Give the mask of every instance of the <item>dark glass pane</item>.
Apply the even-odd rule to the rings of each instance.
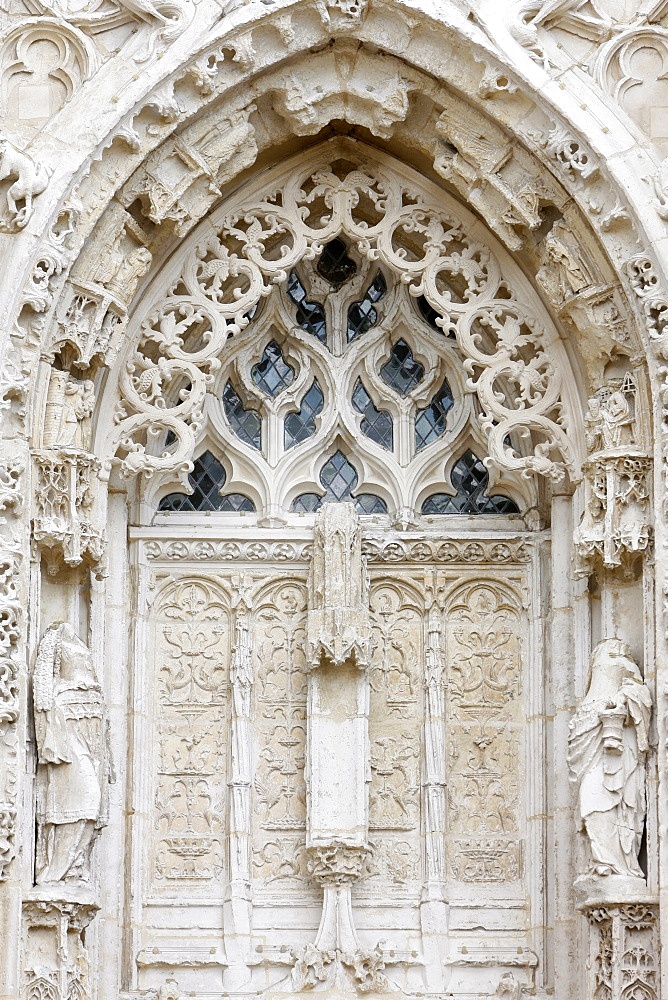
[[[161,499],[158,510],[163,511],[213,511],[223,509],[223,499],[220,495],[220,490],[224,484],[226,477],[224,469],[220,462],[207,450],[195,461],[193,470],[188,477],[193,490],[192,494],[173,493]]]
[[[424,295],[418,297],[417,303],[420,313],[429,325],[439,332],[443,332],[441,328],[437,325],[436,320],[440,315],[430,304]]]
[[[358,379],[353,391],[352,402],[355,409],[362,414],[361,429],[363,434],[386,449],[391,451],[393,447],[393,423],[391,415],[386,411],[378,410],[373,403],[362,382]]]
[[[356,336],[364,334],[376,324],[378,317],[378,313],[374,306],[384,295],[387,289],[383,274],[379,273],[369,287],[362,300],[352,304],[348,311],[347,338],[350,343]]]
[[[324,396],[318,383],[315,379],[302,399],[299,411],[287,414],[284,424],[284,446],[286,450],[297,444],[306,440],[314,434],[316,429],[316,417],[322,410],[324,403]]]
[[[417,410],[415,422],[415,446],[417,451],[441,437],[446,429],[447,415],[454,403],[452,392],[446,378],[427,408]]]
[[[261,418],[258,412],[254,410],[246,410],[240,398],[235,391],[231,382],[227,382],[223,394],[223,404],[226,416],[233,430],[241,440],[259,450],[261,446]]]
[[[380,498],[372,494],[364,493],[355,498],[351,494],[358,481],[357,472],[339,449],[323,466],[320,473],[320,481],[325,491],[322,497],[314,493],[305,493],[300,495],[293,501],[292,510],[298,512],[312,513],[319,509],[323,502],[334,502],[353,501],[358,512],[362,514],[385,513],[387,509],[385,502]]]
[[[296,512],[312,513],[318,510],[322,503],[322,498],[318,495],[314,493],[304,493],[295,498],[292,504],[291,509]]]
[[[228,512],[251,511],[255,510],[254,503],[247,497],[241,494],[235,493],[231,493],[221,497],[220,510]]]
[[[355,262],[348,256],[347,247],[343,240],[336,238],[324,247],[317,264],[317,272],[335,288],[340,287],[354,275],[357,269]]]
[[[363,514],[370,514],[387,513],[387,506],[384,500],[376,495],[367,493],[363,493],[358,495],[355,499],[355,507],[358,513]]]
[[[451,482],[457,492],[455,496],[440,493],[434,494],[426,499],[422,506],[422,514],[466,514],[471,515],[500,513],[504,514],[519,513],[517,505],[509,498],[499,495],[487,496],[485,492],[489,481],[489,474],[483,463],[471,450],[467,450],[454,466],[451,475]]]
[[[251,368],[251,377],[256,385],[269,396],[274,397],[291,384],[295,376],[295,371],[285,360],[278,344],[272,340],[266,346],[261,360]]]
[[[351,499],[353,490],[358,483],[358,476],[354,468],[341,451],[337,451],[323,466],[320,475],[320,480],[326,492],[322,500],[338,502]]]
[[[296,312],[296,320],[299,326],[325,344],[327,339],[325,313],[323,307],[319,304],[307,301],[305,289],[294,270],[289,275],[288,284],[288,295],[297,307]]]
[[[407,395],[415,386],[419,384],[424,376],[424,366],[414,359],[411,348],[403,339],[399,339],[392,348],[389,360],[380,368],[380,375],[385,383],[403,396]]]

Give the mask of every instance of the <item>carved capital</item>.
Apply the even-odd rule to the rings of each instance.
[[[326,845],[316,845],[307,849],[307,869],[309,874],[324,887],[331,887],[349,884],[358,880],[361,876],[371,852],[368,847],[359,845],[351,845],[340,843]]]

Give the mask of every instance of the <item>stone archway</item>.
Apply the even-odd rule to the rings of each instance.
[[[650,574],[642,597],[636,556],[650,547],[651,458],[661,451],[651,426],[660,401],[658,377],[664,310],[658,265],[649,251],[653,221],[640,215],[620,181],[629,159],[607,157],[605,110],[583,123],[581,99],[561,118],[541,70],[518,48],[516,26],[482,13],[483,33],[454,6],[446,23],[390,5],[298,5],[276,11],[235,11],[215,39],[202,19],[164,71],[155,63],[123,92],[115,124],[81,142],[70,182],[59,164],[49,186],[37,167],[59,143],[52,129],[15,168],[31,194],[6,222],[24,249],[14,260],[27,277],[14,301],[15,368],[6,367],[9,409],[6,433],[14,439],[4,478],[5,507],[13,519],[7,539],[7,637],[3,820],[7,886],[3,904],[15,929],[22,899],[28,937],[62,934],[74,906],[73,928],[92,919],[95,901],[62,898],[46,906],[31,884],[31,811],[18,809],[18,789],[28,789],[18,736],[29,717],[29,691],[19,658],[24,647],[31,664],[45,626],[61,616],[83,631],[98,666],[108,672],[127,627],[121,608],[126,565],[112,544],[109,585],[100,582],[106,519],[108,540],[125,535],[127,488],[133,524],[148,525],[160,495],[186,481],[199,430],[195,395],[206,393],[206,378],[182,364],[185,421],[150,412],[145,405],[175,373],[174,360],[145,354],[138,377],[127,369],[125,343],[157,273],[166,274],[183,238],[226,196],[330,127],[382,148],[379,156],[403,160],[477,213],[479,232],[491,229],[511,253],[551,315],[546,355],[559,357],[552,369],[531,369],[532,359],[522,355],[532,407],[539,382],[555,395],[544,415],[553,436],[547,449],[512,442],[516,472],[544,473],[563,461],[574,478],[565,489],[498,473],[552,528],[553,538],[569,539],[582,504],[587,510],[576,540],[582,571],[594,572],[586,602],[571,572],[570,548],[560,543],[552,551],[552,641],[546,682],[549,696],[543,724],[554,782],[545,822],[565,830],[574,807],[566,762],[567,723],[585,682],[591,638],[627,638],[651,682],[655,668]],[[580,842],[567,835],[541,856],[554,878],[534,883],[542,931],[554,935],[555,946],[539,948],[537,987],[576,991],[583,987],[584,959],[563,969],[561,959],[578,933],[572,881],[582,864]],[[632,946],[634,933],[651,954],[655,896],[609,898],[590,936],[604,966],[609,935]],[[606,413],[616,391],[635,412],[631,450],[627,432],[604,441],[587,397]],[[100,971],[99,996],[137,987],[135,944],[119,961]],[[29,567],[21,555],[29,515],[44,574],[33,574],[30,636],[21,619]],[[511,462],[490,379],[486,409],[492,459],[498,468]],[[125,472],[159,469],[148,487],[121,481],[109,464],[115,425],[123,428]],[[104,908],[85,931],[93,966],[100,958],[102,920],[118,957],[123,933]],[[177,439],[178,463],[168,451],[160,472],[158,456],[132,436],[141,422]],[[100,85],[96,76],[59,113],[62,142]],[[124,790],[114,787],[115,811],[104,837],[123,842]],[[499,982],[485,984],[488,993],[520,989],[515,971],[497,963]],[[36,973],[41,991],[79,989],[61,968],[58,983]],[[428,282],[416,291],[443,315],[443,290]],[[106,673],[106,695],[120,705],[126,698],[125,682]],[[108,403],[120,372],[124,398],[114,423]],[[153,59],[170,38],[161,28],[140,59]],[[4,970],[7,997],[19,991],[18,966]],[[23,396],[30,400],[32,459],[21,412]],[[241,462],[232,477],[239,489],[253,478]],[[175,974],[168,950],[150,966]],[[585,480],[573,507],[571,493],[583,461]],[[141,880],[141,860],[135,856],[125,878]],[[520,373],[506,354],[503,385]],[[568,394],[560,396],[550,373],[560,371]],[[26,488],[31,499],[22,521],[18,494]],[[649,887],[657,887],[659,876],[650,851]],[[634,926],[624,906],[645,905]],[[473,957],[460,968],[485,968],[486,957]],[[651,806],[648,841],[656,836],[657,813]],[[484,390],[484,380],[474,358],[472,378]],[[150,393],[137,403],[143,375]],[[456,566],[468,565],[466,551],[459,549]],[[378,258],[392,271],[390,249]],[[644,630],[637,625],[643,609],[650,622]],[[309,486],[319,486],[315,465]],[[144,919],[135,908],[129,923]]]

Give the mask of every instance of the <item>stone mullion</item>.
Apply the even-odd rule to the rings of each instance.
[[[225,933],[225,946],[230,965],[226,973],[226,987],[232,989],[248,980],[248,960],[250,955],[252,907],[250,892],[251,817],[252,743],[251,703],[253,684],[253,655],[251,606],[246,581],[240,583],[237,579],[233,597],[235,641],[230,672],[232,707],[230,731],[229,826],[229,866],[230,896],[226,906],[230,911],[231,934]]]
[[[577,929],[574,891],[573,826],[574,806],[567,759],[569,724],[575,705],[575,685],[574,666],[576,662],[572,578],[572,496],[554,496],[552,501],[551,612],[552,616],[549,675],[551,688],[552,736],[554,799],[553,858],[554,902],[553,916],[555,955],[570,954]],[[578,984],[579,969],[577,962],[557,963],[554,971],[555,993],[559,996],[579,996]]]

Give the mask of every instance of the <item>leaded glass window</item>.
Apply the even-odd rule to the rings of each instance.
[[[432,399],[427,408],[418,409],[415,420],[415,446],[418,451],[437,440],[445,433],[446,427],[447,415],[453,406],[454,400],[447,378]]]
[[[159,511],[171,511],[198,512],[211,511],[228,512],[251,511],[255,509],[251,500],[242,494],[234,493],[220,495],[226,479],[224,468],[210,451],[206,451],[195,461],[193,470],[189,476],[189,482],[194,491],[190,494],[174,492],[164,497],[159,504]]]
[[[295,318],[298,325],[322,342],[327,342],[327,334],[325,313],[321,305],[307,300],[307,293],[294,269],[289,276],[287,290],[289,297],[296,307]]]
[[[313,512],[325,500],[352,500],[361,513],[396,515],[404,524],[419,513],[514,513],[518,508],[511,496],[488,496],[484,444],[475,398],[466,382],[477,374],[464,368],[457,341],[451,335],[457,324],[457,305],[451,316],[439,313],[427,297],[428,287],[416,297],[414,287],[396,278],[383,255],[365,258],[358,240],[343,235],[329,240],[318,252],[291,265],[284,280],[272,283],[259,308],[249,302],[243,306],[247,324],[234,332],[214,368],[202,419],[212,421],[235,483],[256,475],[252,495],[262,497],[267,510]],[[452,304],[461,303],[465,280],[458,271],[452,279]],[[483,351],[490,335],[481,317],[472,331]],[[460,456],[452,470],[452,490],[439,479],[438,469],[452,466],[452,455]],[[245,498],[228,497],[225,503],[245,511]],[[191,509],[191,504],[180,495],[171,509]],[[514,490],[519,477],[511,477],[501,488]],[[439,288],[450,279],[441,271],[435,278]],[[471,272],[476,282],[483,280],[474,261]],[[237,283],[226,296],[229,302],[242,287]],[[198,321],[198,345],[207,341]],[[416,498],[427,496],[421,510],[415,510]],[[505,447],[516,454],[517,443],[506,440]],[[467,451],[472,440],[478,443],[477,454]],[[180,446],[175,435],[171,448]]]
[[[299,495],[292,504],[293,511],[309,513],[315,511],[325,502],[334,502],[353,501],[359,513],[371,514],[387,512],[386,503],[380,497],[367,493],[361,493],[356,497],[353,492],[358,482],[357,470],[341,451],[337,450],[325,463],[320,472],[320,481],[325,493],[320,496],[311,492]]]
[[[302,399],[300,409],[296,412],[290,413],[286,416],[284,424],[285,448],[289,449],[313,436],[316,430],[316,418],[322,410],[324,403],[324,397],[318,381],[315,379]]]
[[[489,473],[482,462],[469,448],[453,466],[451,477],[451,483],[456,492],[454,496],[443,493],[434,493],[423,502],[422,509],[423,514],[503,514],[518,513],[518,507],[510,498],[500,495],[487,496],[486,492],[489,481]]]
[[[353,392],[352,401],[355,408],[363,417],[360,426],[363,434],[391,452],[393,445],[393,425],[391,415],[386,411],[377,409],[360,379],[358,379]]]
[[[261,418],[257,411],[245,408],[240,398],[234,389],[231,382],[227,382],[223,392],[223,403],[226,415],[234,432],[241,440],[259,450],[261,446]]]
[[[261,359],[251,370],[251,375],[254,382],[263,392],[272,397],[278,395],[281,391],[289,386],[294,379],[295,375],[294,369],[287,363],[278,344],[273,339],[266,346]]]
[[[399,339],[392,347],[389,360],[380,369],[380,375],[384,382],[401,395],[405,396],[415,388],[424,378],[425,370],[423,365],[415,359],[411,347],[404,339]]]
[[[368,332],[377,322],[379,313],[374,304],[379,302],[385,294],[387,289],[383,275],[379,272],[361,300],[355,302],[349,307],[348,314],[347,336],[349,343],[356,337]]]

